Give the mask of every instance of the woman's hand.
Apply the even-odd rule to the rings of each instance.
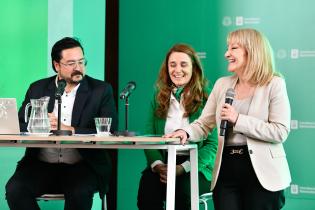
[[[187,132],[181,129],[178,130],[172,133],[164,135],[163,137],[166,138],[175,138],[179,137],[180,139],[181,144],[185,145],[184,144],[186,143],[188,136],[188,134],[186,133]]]
[[[167,164],[160,164],[156,165],[153,169],[153,171],[159,174],[160,178],[160,180],[161,182],[166,184],[167,182]],[[180,175],[184,174],[185,171],[182,165],[176,165],[176,176],[180,176]]]
[[[160,180],[161,182],[166,184],[167,182],[167,164],[160,164],[156,165],[153,169],[153,171],[159,174],[160,178]]]
[[[236,111],[234,107],[232,105],[225,103],[222,107],[221,114],[221,118],[222,120],[226,120],[234,124],[235,124],[238,118],[239,113],[237,112]]]

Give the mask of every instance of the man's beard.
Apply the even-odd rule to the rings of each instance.
[[[77,70],[74,70],[71,75],[71,80],[70,78],[68,82],[71,84],[78,84],[82,81],[84,77],[83,73]]]

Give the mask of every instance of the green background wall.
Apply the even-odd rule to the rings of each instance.
[[[17,98],[18,103],[21,103],[22,99],[30,81],[41,78],[46,76],[47,32],[47,1],[34,0],[28,1],[17,1],[5,0],[1,2],[0,13],[0,63],[1,69],[0,90],[0,97],[12,97]],[[1,169],[0,184],[1,188],[0,193],[0,209],[8,209],[4,196],[5,192],[4,187],[6,182],[13,173],[15,169],[16,163],[21,157],[24,152],[23,148],[6,148],[0,147],[0,161]]]
[[[191,44],[201,56],[202,63],[206,70],[207,77],[213,84],[217,78],[224,73],[224,69],[215,68],[213,64],[223,60],[223,56],[218,56],[216,51],[208,51],[218,47],[217,42],[217,28],[212,26],[216,23],[217,4],[207,0],[199,0],[194,3],[189,0],[171,0],[150,1],[142,0],[136,1],[120,0],[120,25],[119,29],[120,33],[119,42],[120,46],[119,51],[119,82],[121,89],[129,81],[134,80],[137,84],[137,88],[129,100],[130,104],[129,108],[130,112],[130,130],[142,131],[147,117],[147,111],[149,107],[149,102],[152,97],[153,91],[153,86],[158,74],[159,69],[166,53],[173,44],[181,42]],[[139,150],[132,151],[128,150],[119,150],[118,200],[117,203],[119,210],[136,210],[137,194],[139,179],[142,171],[146,165],[143,151]],[[123,100],[119,105],[121,114],[123,112]],[[119,122],[124,122],[122,114]]]
[[[147,114],[148,105],[161,63],[167,50],[175,43],[183,42],[191,44],[200,55],[208,79],[213,84],[217,78],[226,74],[226,63],[223,55],[226,48],[225,37],[229,31],[242,27],[254,27],[264,32],[270,40],[275,52],[277,67],[286,78],[292,111],[292,131],[285,145],[292,175],[292,186],[286,191],[287,199],[285,210],[315,210],[315,170],[313,162],[314,156],[313,152],[315,135],[315,109],[311,108],[315,100],[313,81],[315,77],[314,65],[315,61],[314,23],[315,16],[314,9],[315,3],[311,0],[275,0],[222,0],[218,1],[200,0],[196,1],[184,0],[136,1],[120,0],[119,73],[119,90],[123,89],[127,82],[133,80],[137,82],[137,88],[130,98],[130,130],[142,131]],[[87,74],[100,79],[104,79],[105,0],[86,1],[82,0],[2,0],[0,10],[0,64],[1,68],[0,87],[0,97],[14,97],[21,103],[28,85],[35,80],[52,74],[49,55],[52,43],[65,36],[78,36],[85,47],[86,56],[89,61]],[[138,184],[141,172],[146,165],[142,150],[120,150],[118,164],[118,210],[135,210]],[[17,161],[23,156],[24,148],[0,148],[0,209],[8,210],[4,196],[4,185],[14,171]],[[42,204],[44,209],[62,209],[62,203],[50,202]],[[123,129],[124,111],[123,101],[119,101],[120,128]],[[99,207],[99,199],[95,200],[95,209]]]
[[[1,68],[0,89],[0,97],[12,97],[17,98],[19,105],[22,101],[25,93],[30,83],[38,79],[54,74],[50,61],[50,51],[53,43],[66,36],[75,36],[80,39],[85,49],[85,55],[89,62],[87,69],[87,73],[96,78],[103,80],[104,76],[104,65],[105,5],[105,1],[101,0],[86,1],[78,0],[12,0],[2,0],[0,10],[0,64]],[[17,161],[24,155],[24,148],[8,148],[0,147],[0,169],[1,173],[0,178],[0,209],[4,210],[8,209],[4,195],[5,191],[5,184],[14,172]],[[40,202],[42,209],[52,210],[63,209],[63,201],[56,201],[54,202]],[[99,198],[95,195],[93,209],[100,209],[101,203]]]

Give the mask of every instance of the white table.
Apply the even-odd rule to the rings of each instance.
[[[98,149],[96,148],[119,149],[163,149],[168,151],[168,164],[167,185],[166,206],[166,210],[174,210],[175,202],[175,189],[176,167],[176,157],[177,151],[189,151],[191,166],[190,178],[191,180],[191,210],[199,210],[199,198],[198,175],[198,152],[196,144],[189,144],[183,145],[179,144],[179,139],[175,138],[149,137],[140,136],[132,137],[113,136],[103,137],[98,137],[86,135],[62,136],[48,136],[48,137],[21,135],[0,135],[0,147],[34,147],[41,148],[45,147],[62,148],[91,148]]]

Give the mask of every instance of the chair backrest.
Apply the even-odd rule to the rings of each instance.
[[[204,209],[207,210],[208,210],[208,206],[207,201],[211,199],[212,199],[212,192],[208,192],[210,193],[205,193],[199,196],[199,202],[200,204],[204,204]]]
[[[50,201],[51,200],[64,200],[64,194],[45,194],[41,195],[42,196],[35,198],[38,200]]]

